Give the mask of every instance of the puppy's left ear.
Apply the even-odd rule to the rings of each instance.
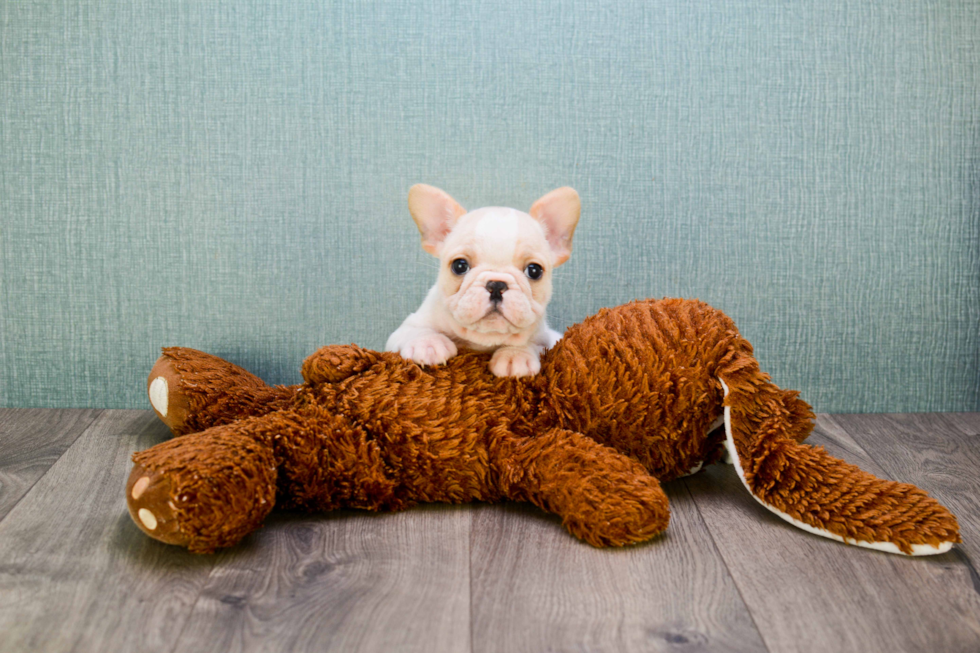
[[[570,187],[563,187],[554,190],[540,198],[532,205],[529,214],[543,226],[548,240],[555,257],[554,265],[558,266],[567,261],[571,252],[573,235],[579,219],[581,208],[579,196],[575,190]]]

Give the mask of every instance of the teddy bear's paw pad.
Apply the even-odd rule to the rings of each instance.
[[[541,368],[540,360],[536,354],[525,349],[504,347],[496,351],[490,361],[489,366],[492,373],[499,377],[518,377],[531,376],[537,374]]]
[[[157,361],[151,370],[147,380],[147,394],[151,405],[159,418],[176,434],[182,433],[188,416],[189,406],[187,398],[180,395],[184,386],[181,375],[176,369],[173,362],[169,356],[163,355]]]
[[[175,506],[171,498],[171,481],[166,475],[146,469],[137,464],[132,471],[127,485],[126,494],[129,512],[134,522],[143,532],[153,538],[166,543],[184,545],[188,544],[188,538],[180,529]]]
[[[149,398],[152,406],[157,413],[163,418],[167,417],[169,398],[169,390],[167,381],[164,377],[158,376],[151,381],[148,390]]]
[[[407,343],[399,352],[402,357],[423,365],[441,365],[457,354],[457,348],[451,340],[442,334],[434,334],[415,339]]]

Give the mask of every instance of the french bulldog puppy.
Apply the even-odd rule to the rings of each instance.
[[[423,250],[439,258],[439,276],[419,309],[407,317],[387,341],[386,349],[424,365],[442,365],[462,347],[478,351],[494,351],[488,367],[497,376],[530,376],[540,371],[540,354],[557,342],[561,335],[547,326],[545,309],[552,293],[552,271],[569,259],[573,236],[580,214],[580,196],[570,187],[557,188],[534,202],[528,213],[505,207],[485,207],[468,212],[443,190],[419,183],[409,190],[409,210],[420,232]]]

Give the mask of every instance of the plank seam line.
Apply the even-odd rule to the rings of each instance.
[[[972,561],[966,552],[959,547],[954,547],[952,550],[953,555],[959,559],[967,567],[974,591],[978,594],[980,594],[980,577]]]
[[[211,569],[208,573],[207,578],[201,585],[201,589],[198,591],[194,601],[190,606],[179,632],[173,641],[173,645],[170,649],[171,653],[174,653],[179,650],[184,650],[180,646],[183,637],[195,613],[204,593],[208,586],[214,573],[218,567],[217,563],[212,563]],[[203,554],[206,555],[216,556],[218,554]]]
[[[687,477],[682,479],[684,487],[696,509],[698,516],[707,532],[718,557],[722,562],[726,571],[731,579],[751,621],[767,651],[771,653],[772,649],[766,639],[765,635],[756,620],[749,603],[746,599],[740,586],[737,577],[732,571],[708,523],[708,521],[702,513],[695,497],[689,486]],[[730,471],[735,472],[730,466],[725,465]]]
[[[62,452],[32,484],[23,493],[19,499],[10,506],[6,513],[0,519],[0,524],[10,515],[23,499],[29,495],[38,482],[42,480],[60,460],[75,444],[81,437],[89,431],[97,420],[106,411],[103,409],[88,409],[96,411],[89,422],[79,429],[77,434],[65,448]]]
[[[467,539],[468,551],[468,575],[467,579],[468,591],[468,604],[469,616],[468,620],[469,642],[469,647],[470,653],[475,652],[474,643],[474,615],[473,602],[474,598],[473,575],[473,549],[474,527],[474,508],[471,504],[467,511],[468,516],[469,532]]]
[[[895,469],[877,456],[872,454],[874,447],[867,448],[864,443],[860,440],[861,434],[848,428],[846,424],[837,420],[832,413],[825,416],[853,440],[856,445],[889,477],[893,479],[901,478],[901,472],[896,476],[895,471],[902,471]],[[972,589],[980,595],[980,576],[973,562],[960,545],[954,545],[949,553],[957,559],[965,566],[969,576]],[[954,432],[967,437],[972,437],[965,430],[944,420],[942,426],[948,428]],[[887,416],[896,414],[883,413],[878,416]],[[931,415],[942,415],[942,413],[931,413]]]

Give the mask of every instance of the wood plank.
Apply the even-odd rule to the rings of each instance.
[[[98,416],[102,411],[86,409],[6,409],[0,409],[0,521],[4,518],[17,503]]]
[[[968,566],[954,553],[928,558],[906,558],[845,545],[809,534],[789,525],[760,506],[742,486],[732,467],[715,465],[689,480],[699,509],[770,651],[783,651],[957,651],[980,650],[980,596],[973,590]],[[836,424],[821,414],[811,444],[823,444],[830,453],[880,475],[887,476],[868,454]]]
[[[822,416],[812,441],[880,476],[917,483],[951,507],[960,519],[967,542],[942,557],[908,559],[840,545],[796,530],[758,506],[741,486],[730,467],[716,466],[697,476],[668,485],[673,520],[666,535],[644,546],[600,551],[576,541],[554,519],[529,506],[426,506],[390,516],[348,511],[322,516],[280,515],[238,547],[214,556],[194,556],[145,538],[128,520],[122,491],[129,468],[129,453],[167,438],[167,430],[145,411],[104,411],[11,509],[0,525],[0,650],[405,650],[515,650],[767,650],[775,651],[980,650],[980,576],[970,566],[980,534],[975,475],[980,453],[971,415],[913,416]],[[41,411],[8,431],[26,444],[0,447],[0,458],[30,468],[18,450],[50,462],[57,452],[33,446],[68,419],[62,411]]]
[[[967,414],[890,414],[886,415],[834,415],[831,419],[864,447],[886,471],[889,477],[916,484],[945,505],[956,515],[960,524],[963,543],[956,546],[976,568],[980,563],[980,475],[980,439]]]
[[[342,511],[322,516],[276,515],[247,544],[217,555],[216,569],[202,593],[176,650],[203,651],[418,651],[422,652],[469,651],[469,548],[470,506],[425,505],[395,514]]]
[[[959,430],[966,434],[975,436],[980,435],[980,412],[964,412],[962,413],[942,413],[943,418],[954,424]]]
[[[525,504],[475,507],[472,546],[473,648],[474,652],[569,650],[608,651],[658,650],[765,651],[765,646],[701,519],[684,480],[665,486],[671,503],[671,523],[665,534],[646,544],[620,549],[596,549],[575,539],[562,528],[559,520]]]
[[[0,646],[0,651],[59,650],[121,651],[170,651],[214,563],[214,558],[197,556],[148,539],[132,524],[126,510],[124,488],[130,468],[130,453],[164,440],[169,433],[150,411],[103,411],[0,523]]]

